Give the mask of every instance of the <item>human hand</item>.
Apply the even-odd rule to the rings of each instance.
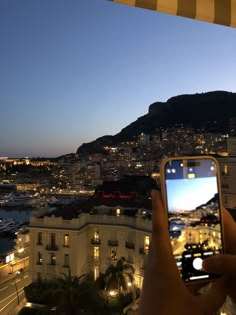
[[[218,255],[205,259],[203,263],[203,267],[205,271],[218,274],[223,275],[226,281],[226,286],[227,294],[230,296],[234,303],[236,303],[236,224],[229,212],[223,208],[222,211],[223,224],[225,244],[225,250],[226,254],[222,254]]]
[[[185,285],[180,275],[173,255],[168,228],[168,220],[167,213],[164,208],[159,191],[152,191],[152,222],[153,226],[152,231],[152,241],[150,245],[149,255],[147,265],[145,271],[143,287],[141,299],[140,312],[141,315],[189,315],[191,312],[191,315],[212,315],[215,311],[219,310],[220,306],[224,303],[226,296],[225,288],[223,279],[216,280],[211,287],[206,295],[194,296]]]

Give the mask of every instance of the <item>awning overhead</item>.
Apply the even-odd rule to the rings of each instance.
[[[236,0],[110,0],[110,1],[129,5],[152,10],[165,13],[199,20],[223,25],[232,27],[236,27]]]

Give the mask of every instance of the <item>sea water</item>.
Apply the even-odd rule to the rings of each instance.
[[[0,208],[0,218],[3,219],[12,219],[16,221],[21,224],[28,224],[31,215],[32,209],[21,209],[23,208],[15,209],[8,209]],[[0,254],[3,253],[4,253],[14,248],[15,244],[14,240],[14,236],[10,237],[11,236],[6,236],[0,235]]]

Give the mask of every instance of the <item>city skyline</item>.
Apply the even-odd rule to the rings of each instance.
[[[20,3],[15,0],[0,2],[0,33],[2,44],[0,63],[1,70],[0,77],[1,84],[0,93],[1,114],[0,125],[0,156],[18,157],[29,156],[38,156],[53,157],[76,151],[82,143],[92,141],[104,135],[113,135],[141,116],[146,114],[151,103],[158,101],[165,101],[174,95],[198,93],[216,90],[235,92],[236,57],[235,53],[236,43],[234,39],[235,30],[231,28],[121,5],[104,0],[68,1],[57,0],[34,2],[25,0]]]

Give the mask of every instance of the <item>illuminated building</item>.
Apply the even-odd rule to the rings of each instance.
[[[235,179],[236,175],[236,156],[228,156],[230,157],[220,158],[217,159],[219,164],[220,170],[221,182],[222,198],[223,204],[226,208],[235,209],[236,209],[236,183]]]
[[[72,275],[76,276],[92,271],[96,280],[100,272],[104,272],[110,264],[115,263],[120,257],[125,257],[127,262],[133,265],[135,272],[135,282],[138,287],[142,286],[145,259],[148,252],[151,233],[151,220],[143,217],[142,211],[138,212],[137,216],[129,216],[124,214],[124,207],[118,207],[98,206],[93,209],[97,214],[82,213],[79,215],[69,215],[66,211],[58,216],[54,215],[41,218],[32,217],[30,221],[30,273],[32,276],[32,280],[41,279],[51,279],[71,270]]]

